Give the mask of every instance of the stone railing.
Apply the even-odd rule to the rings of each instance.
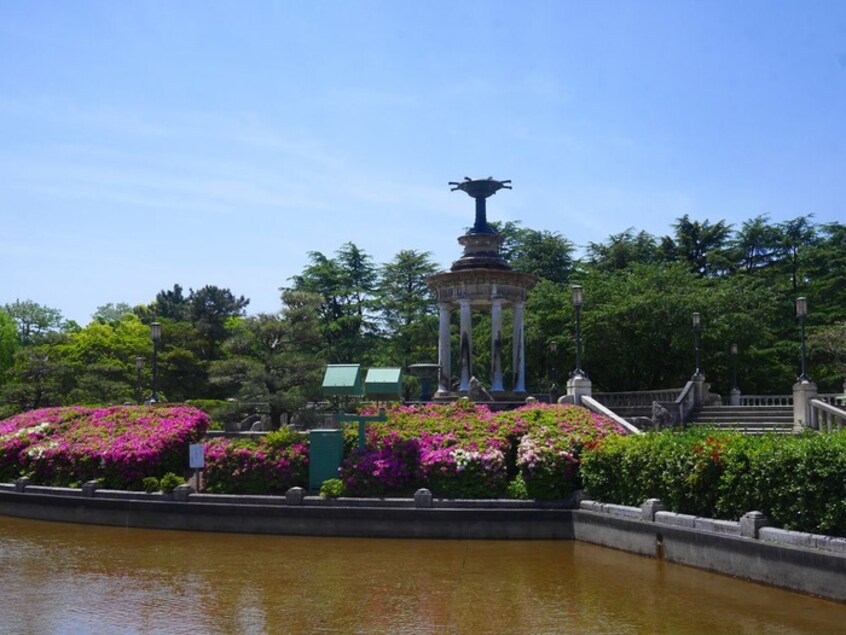
[[[677,397],[682,389],[677,388],[667,389],[648,391],[636,391],[596,393],[592,396],[606,407],[611,409],[620,408],[651,408],[652,404],[656,401],[660,403],[667,402],[673,402]]]
[[[581,398],[581,403],[590,410],[611,419],[626,430],[630,434],[642,434],[642,431],[615,413],[592,397],[583,395]]]
[[[740,395],[740,406],[789,406],[793,405],[793,395]]]
[[[835,407],[842,408],[846,407],[846,394],[836,393],[827,393],[823,394],[818,394],[817,399]]]
[[[815,430],[822,432],[829,432],[842,430],[846,425],[846,410],[834,406],[819,399],[810,399],[810,427]]]
[[[696,395],[694,389],[694,382],[689,380],[672,403],[673,410],[674,422],[676,425],[685,423],[689,420],[691,412],[696,408]]]

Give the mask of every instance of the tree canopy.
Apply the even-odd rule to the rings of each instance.
[[[503,254],[514,270],[539,277],[526,305],[527,388],[545,393],[554,380],[561,387],[575,364],[574,320],[570,284],[582,284],[585,293],[582,310],[583,364],[598,390],[639,390],[682,386],[694,370],[691,313],[701,313],[702,369],[716,392],[728,393],[732,374],[731,343],[737,344],[737,376],[743,393],[788,393],[799,366],[799,327],[795,317],[795,298],[805,295],[811,308],[807,319],[809,371],[823,392],[841,390],[846,369],[846,224],[815,224],[810,214],[775,224],[764,213],[733,227],[724,222],[681,216],[661,238],[631,227],[587,247],[579,259],[572,241],[556,231],[524,228],[518,222],[492,223],[503,237]],[[407,367],[413,363],[437,361],[438,311],[425,279],[440,269],[428,253],[405,248],[381,265],[359,246],[347,241],[331,255],[310,251],[305,265],[283,290],[279,313],[247,316],[248,298],[209,284],[186,294],[178,283],[159,292],[151,303],[133,308],[120,302],[101,305],[84,328],[64,321],[60,311],[28,300],[16,300],[0,307],[0,414],[49,405],[111,403],[146,398],[150,390],[153,347],[148,324],[157,319],[163,328],[158,350],[159,391],[167,399],[213,398],[265,403],[275,423],[318,396],[319,373],[325,362]],[[476,311],[473,321],[476,372],[484,381],[490,365],[490,315]],[[457,339],[458,315],[453,315],[452,336]],[[503,358],[510,359],[507,340]]]

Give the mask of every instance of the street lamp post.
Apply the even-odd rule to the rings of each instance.
[[[550,403],[555,403],[558,395],[558,387],[556,382],[555,357],[557,350],[557,342],[553,341],[549,342],[550,362],[550,378],[549,397]]]
[[[581,285],[572,285],[572,300],[575,311],[576,325],[575,335],[576,341],[576,367],[571,376],[576,377],[587,377],[585,372],[581,369],[581,341],[580,318],[581,309],[583,304],[583,290]]]
[[[806,349],[805,322],[808,312],[808,306],[806,297],[799,297],[796,301],[796,316],[800,323],[801,331],[801,373],[798,379],[802,383],[809,383],[810,379],[806,371]]]
[[[695,371],[694,375],[701,375],[700,337],[701,322],[700,313],[694,312],[692,315],[692,319],[694,331],[695,366]]]
[[[143,399],[141,387],[141,373],[143,368],[144,362],[144,357],[140,356],[135,357],[136,381],[136,400],[139,405],[141,404]]]
[[[737,377],[737,361],[738,347],[737,343],[732,343],[730,349],[732,360],[732,390],[736,391],[738,390]]]
[[[152,391],[151,402],[154,403],[158,401],[158,391],[157,362],[158,344],[161,339],[162,334],[161,329],[161,325],[157,322],[153,322],[151,325],[151,336],[153,343],[154,350],[153,351],[152,376]]]

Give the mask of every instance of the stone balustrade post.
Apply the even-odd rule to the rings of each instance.
[[[800,432],[807,428],[813,426],[810,401],[817,397],[817,385],[809,381],[799,381],[793,385],[793,429],[794,433]]]
[[[576,405],[581,405],[581,398],[584,396],[592,396],[592,384],[590,380],[582,375],[575,375],[567,381],[567,395],[573,397],[573,403]]]

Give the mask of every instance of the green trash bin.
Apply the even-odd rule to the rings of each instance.
[[[341,429],[316,429],[309,432],[309,490],[318,491],[324,481],[340,477],[338,472],[343,456],[343,434]]]

